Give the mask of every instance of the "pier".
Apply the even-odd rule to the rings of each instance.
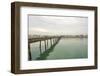
[[[40,55],[42,55],[49,52],[47,52],[49,48],[50,49],[54,48],[55,45],[56,47],[56,45],[59,41],[61,38],[61,36],[44,36],[42,37],[33,37],[32,39],[32,37],[28,39],[28,47],[29,51],[28,52],[29,56],[29,60],[32,60],[31,52],[30,48],[30,44],[33,43],[39,42],[39,47]],[[42,45],[45,45],[44,46],[45,49],[43,53],[42,51]],[[43,44],[41,43],[43,42]],[[48,46],[49,45],[51,46]]]

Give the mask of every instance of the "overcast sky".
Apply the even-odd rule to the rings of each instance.
[[[59,16],[45,16],[33,15],[29,15],[29,25],[28,23],[29,29],[29,34],[32,34],[30,35],[35,34],[39,34],[44,35],[42,34],[47,35],[74,35],[87,34],[88,32],[88,18],[86,17],[69,17],[65,16],[67,17]]]

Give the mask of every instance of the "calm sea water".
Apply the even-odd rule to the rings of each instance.
[[[44,42],[42,42],[42,48],[41,49],[42,53],[40,52],[39,43],[40,42],[32,43],[31,42],[30,49],[32,57],[32,60],[45,60],[60,59],[74,59],[83,58],[87,58],[88,56],[88,41],[87,40],[89,39],[85,38],[62,38],[56,45],[51,48],[45,51],[44,44]],[[48,46],[48,49],[50,47],[50,43]]]

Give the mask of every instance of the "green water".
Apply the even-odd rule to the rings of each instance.
[[[87,38],[62,38],[56,45],[51,48],[50,49],[49,46],[50,48],[50,43],[48,46],[49,50],[48,48],[48,50],[45,51],[44,44],[44,42],[42,42],[42,53],[40,53],[39,44],[39,42],[33,43],[30,45],[30,49],[32,57],[32,60],[46,60],[61,59],[72,59],[87,58],[88,56],[88,49],[87,51],[88,47],[88,46],[87,42],[88,44]]]

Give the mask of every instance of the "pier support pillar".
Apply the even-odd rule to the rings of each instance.
[[[45,50],[46,51],[47,50],[46,41],[47,40],[44,40]]]
[[[28,44],[28,55],[29,53],[28,59],[31,60],[32,60],[31,52],[30,48],[30,44]]]
[[[52,39],[50,39],[50,42],[52,48]]]
[[[47,49],[48,47],[48,38],[47,40]]]
[[[40,45],[39,46],[40,50],[40,54],[42,54],[41,46],[41,42],[40,40]]]

